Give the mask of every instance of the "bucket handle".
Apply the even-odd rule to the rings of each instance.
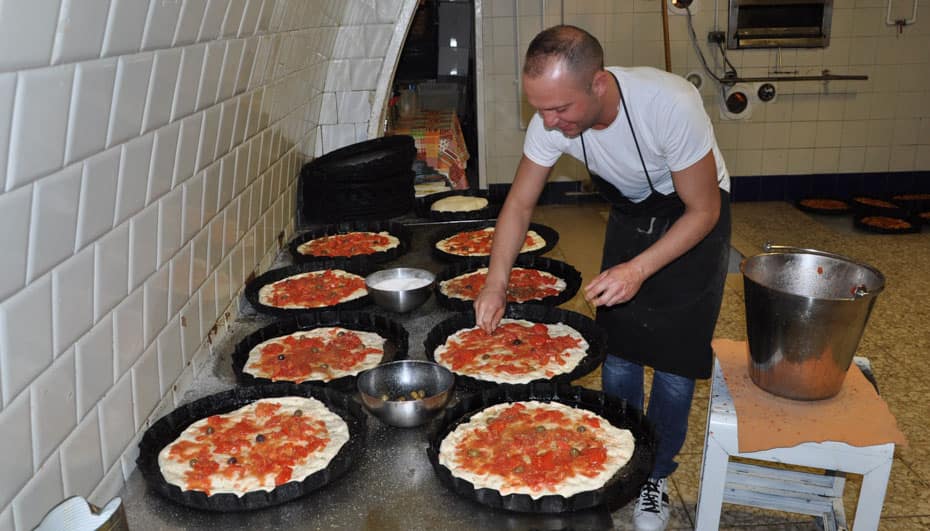
[[[848,257],[834,253],[818,250],[785,245],[776,244],[771,241],[767,241],[763,243],[762,247],[765,252],[791,252],[811,254],[837,259],[859,264],[860,263]],[[855,287],[851,294],[857,299],[868,296],[872,293],[867,289],[865,285],[860,285]]]

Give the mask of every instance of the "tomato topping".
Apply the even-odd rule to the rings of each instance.
[[[348,296],[359,290],[367,292],[364,279],[357,275],[345,273],[338,274],[332,269],[312,272],[300,278],[288,278],[274,283],[269,301],[270,305],[278,307],[292,305],[304,307],[323,307],[336,305],[344,300]]]
[[[594,430],[574,428],[561,411],[541,409],[529,410],[522,404],[517,403],[503,410],[498,416],[488,420],[486,425],[468,433],[455,448],[456,459],[464,469],[479,474],[492,474],[504,478],[505,486],[526,486],[535,491],[553,487],[568,478],[580,475],[592,478],[604,469],[607,458],[607,449]],[[600,425],[596,418],[585,416],[585,422],[596,427]]]
[[[262,347],[259,360],[255,367],[264,375],[274,381],[280,380],[302,382],[311,378],[325,380],[331,379],[337,375],[354,369],[370,355],[383,353],[383,349],[367,347],[359,336],[350,330],[332,327],[325,336],[288,336],[282,340],[283,346],[280,342],[271,343]]]
[[[301,254],[317,256],[344,257],[372,254],[383,250],[391,244],[391,240],[387,235],[370,232],[353,232],[349,233],[326,236],[312,240],[300,246],[298,250]]]
[[[445,252],[458,255],[490,255],[494,232],[493,228],[470,231],[463,231],[443,240],[444,247],[441,249]],[[520,252],[525,252],[535,242],[528,232],[524,239],[524,245]]]
[[[579,347],[582,341],[567,335],[551,337],[545,325],[537,324],[531,327],[526,327],[516,323],[503,323],[490,335],[480,329],[468,330],[447,341],[445,351],[441,356],[441,360],[449,365],[456,372],[474,371],[479,368],[489,368],[513,374],[525,374],[550,364],[565,365],[562,354],[570,349]]]
[[[507,301],[512,302],[526,302],[532,300],[540,300],[546,297],[558,295],[563,290],[556,287],[560,279],[550,274],[538,270],[516,267],[511,272],[507,292]],[[487,272],[482,270],[466,274],[447,281],[445,286],[448,293],[467,300],[475,300],[486,282]]]
[[[173,444],[168,454],[173,460],[187,464],[191,467],[185,474],[187,489],[201,491],[209,495],[212,487],[211,476],[218,475],[241,480],[250,477],[264,478],[272,475],[276,486],[289,481],[292,476],[293,468],[314,452],[324,448],[329,440],[329,435],[324,422],[312,419],[309,415],[296,415],[289,412],[280,412],[281,405],[262,401],[254,410],[234,423],[226,415],[215,415],[207,418],[207,426],[201,429],[196,441],[180,440]]]

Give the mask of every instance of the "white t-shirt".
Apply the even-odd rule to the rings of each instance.
[[[712,124],[704,109],[702,99],[696,88],[683,78],[651,67],[607,67],[619,82],[649,175],[656,190],[666,195],[675,191],[670,172],[684,169],[699,161],[712,148],[716,162],[719,187],[729,192],[730,186],[729,175],[715,139]],[[616,117],[607,128],[601,130],[587,129],[583,134],[589,169],[619,189],[623,195],[637,203],[651,194],[622,105]],[[563,152],[583,162],[581,137],[567,138],[558,129],[546,130],[538,113],[530,120],[524,142],[524,154],[532,161],[545,167],[552,167]]]

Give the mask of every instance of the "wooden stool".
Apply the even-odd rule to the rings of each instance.
[[[736,411],[719,364],[715,361],[709,405],[696,518],[696,530],[718,530],[722,502],[811,515],[822,518],[825,530],[846,529],[846,522],[843,507],[844,471],[863,475],[855,521],[855,530],[877,530],[894,455],[894,442],[865,447],[857,447],[839,442],[805,443],[789,448],[777,448],[763,451],[740,453],[738,448]],[[760,464],[729,463],[730,456],[761,461],[822,469],[828,471],[824,474],[780,469]]]

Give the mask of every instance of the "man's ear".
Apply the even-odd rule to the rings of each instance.
[[[611,76],[609,72],[603,69],[595,71],[591,84],[591,90],[599,99],[606,95],[609,86],[608,81],[610,81]]]

